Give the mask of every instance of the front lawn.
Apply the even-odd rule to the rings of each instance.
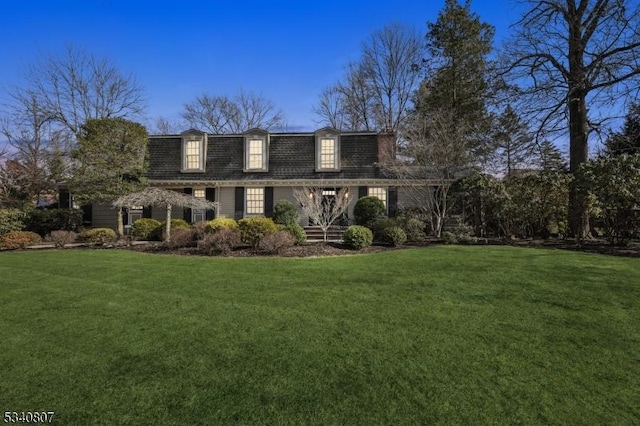
[[[640,260],[555,250],[488,246],[478,247],[443,246],[355,256],[309,259],[179,257],[147,254],[121,250],[79,250],[0,253],[0,415],[7,411],[55,411],[54,424],[75,425],[98,424],[363,424],[640,424]]]

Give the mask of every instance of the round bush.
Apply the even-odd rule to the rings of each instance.
[[[288,232],[294,237],[296,245],[300,245],[306,243],[306,233],[303,227],[297,223],[286,226],[280,226],[280,229]]]
[[[238,230],[238,223],[232,218],[217,218],[208,222],[206,229],[206,232],[209,233],[217,231],[224,229],[229,229]]]
[[[346,246],[352,249],[358,250],[366,247],[371,245],[373,241],[373,236],[372,231],[368,228],[363,226],[357,225],[351,225],[345,232],[343,236],[343,241]]]
[[[24,248],[31,245],[39,243],[42,241],[41,237],[36,233],[28,231],[10,231],[2,237],[0,241],[0,245],[8,249],[15,249]]]
[[[240,232],[236,229],[222,228],[217,231],[212,233],[206,234],[198,246],[201,252],[208,255],[217,254],[226,255],[241,244]]]
[[[160,229],[162,225],[160,221],[154,219],[148,218],[143,218],[135,221],[132,226],[131,231],[131,235],[137,238],[144,240],[154,239],[153,238],[157,239],[158,229]]]
[[[385,216],[386,210],[383,202],[378,198],[374,196],[366,196],[359,199],[356,203],[354,209],[354,213],[355,223],[358,225],[365,226],[372,230],[376,220]]]
[[[374,222],[372,230],[374,235],[374,240],[379,241],[383,241],[383,232],[388,228],[393,227],[398,225],[397,220],[392,218],[379,218]]]
[[[259,241],[267,234],[277,232],[278,228],[272,219],[263,217],[242,218],[238,223],[239,229],[241,234],[241,238],[243,243],[250,245],[255,248]]]
[[[388,244],[395,246],[399,246],[405,243],[407,239],[406,234],[403,229],[397,226],[393,226],[385,229],[382,233],[382,241]]]
[[[171,231],[182,229],[190,229],[191,225],[183,219],[171,219]],[[152,236],[152,239],[162,241],[164,237],[166,230],[166,220],[161,222],[161,226],[156,230]]]
[[[102,244],[115,241],[116,239],[116,234],[114,230],[109,228],[94,228],[88,230],[81,233],[80,236],[85,241],[93,243]]]
[[[276,224],[284,225],[286,226],[291,225],[298,224],[299,220],[299,216],[298,211],[295,205],[289,201],[284,199],[278,201],[274,207],[273,220]]]

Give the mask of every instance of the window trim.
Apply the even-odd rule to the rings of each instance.
[[[245,217],[252,216],[264,216],[265,212],[265,187],[245,187],[244,192],[244,213]],[[261,202],[260,204],[261,208],[261,212],[249,212],[249,194],[250,190],[261,190]]]
[[[269,153],[269,134],[260,134],[253,133],[245,135],[244,140],[244,155],[243,172],[267,172],[268,168],[269,160],[268,161]],[[258,141],[258,140],[262,142],[262,150],[261,154],[262,158],[262,163],[260,167],[254,168],[250,167],[250,145],[252,141]]]
[[[206,210],[204,209],[191,209],[191,223],[196,223],[200,221],[196,219],[196,215],[201,215],[203,219],[202,218],[202,222],[206,220]],[[196,198],[203,199],[207,198],[206,197],[206,189],[203,187],[200,187],[196,188],[192,188],[192,196]],[[196,195],[197,191],[202,191],[202,197],[199,197]]]
[[[316,162],[315,169],[316,172],[337,172],[341,170],[341,148],[340,133],[332,129],[329,128],[316,132],[315,151]],[[324,140],[333,140],[334,152],[334,158],[333,167],[323,167],[322,162],[322,144]]]
[[[200,173],[205,171],[206,153],[207,137],[206,133],[187,133],[182,135],[182,163],[181,172],[186,173]],[[190,168],[188,164],[188,158],[187,149],[189,142],[199,142],[198,157],[198,167],[194,168]]]

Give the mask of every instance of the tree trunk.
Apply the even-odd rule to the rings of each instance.
[[[123,209],[124,208],[120,207],[117,210],[117,232],[118,238],[122,238],[124,235],[123,214]]]
[[[171,226],[172,206],[168,203],[166,210],[166,216],[165,237],[165,241],[170,241]]]
[[[588,161],[588,123],[586,103],[587,89],[587,80],[583,57],[585,48],[583,40],[582,16],[575,9],[575,4],[571,3],[572,12],[569,21],[569,49],[568,53],[569,63],[568,101],[569,117],[570,159],[570,171],[574,176],[580,165]],[[574,179],[570,187],[568,212],[569,216],[569,231],[572,236],[579,239],[585,238],[589,232],[589,223],[587,196],[578,191]]]

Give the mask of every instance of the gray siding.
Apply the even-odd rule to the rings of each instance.
[[[219,209],[219,217],[234,218],[235,214],[235,187],[222,187],[217,189],[219,190],[217,195],[220,206]]]
[[[117,210],[107,203],[94,203],[92,207],[92,228],[110,228],[117,231]]]

